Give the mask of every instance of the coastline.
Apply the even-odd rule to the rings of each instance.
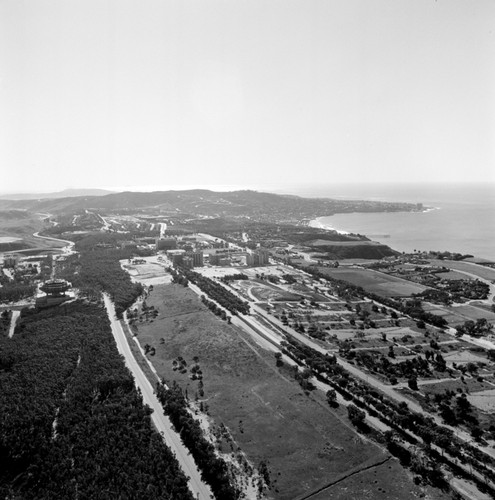
[[[308,226],[315,228],[328,230],[333,231],[339,234],[346,235],[352,234],[350,232],[342,230],[338,230],[332,227],[327,224],[325,224],[319,219],[325,218],[330,216],[321,216],[311,220],[308,222]]]

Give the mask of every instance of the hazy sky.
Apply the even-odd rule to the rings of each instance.
[[[44,191],[78,187],[216,185],[255,186],[302,182],[320,184],[356,181],[495,180],[495,0],[175,0],[0,0],[0,191]]]

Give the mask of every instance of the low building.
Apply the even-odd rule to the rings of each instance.
[[[156,244],[156,249],[157,251],[162,250],[169,250],[176,249],[177,247],[177,242],[175,238],[158,238],[155,240]]]

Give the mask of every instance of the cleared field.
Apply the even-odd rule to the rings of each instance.
[[[320,271],[334,278],[347,281],[357,286],[360,286],[368,292],[374,293],[386,297],[408,297],[416,293],[420,293],[427,289],[427,287],[382,273],[367,269],[353,269],[339,268],[319,268]]]
[[[238,445],[256,468],[262,460],[267,462],[273,487],[269,491],[269,497],[290,500],[301,497],[326,485],[348,472],[365,465],[385,459],[387,455],[378,446],[359,437],[349,424],[344,409],[330,410],[321,393],[306,395],[292,379],[287,369],[276,369],[274,355],[261,349],[243,332],[214,317],[190,290],[176,285],[156,286],[146,303],[158,309],[158,315],[153,321],[138,325],[138,338],[142,345],[148,344],[156,349],[156,354],[150,358],[161,377],[170,383],[174,380],[186,389],[191,400],[197,398],[208,405],[208,412],[216,425],[225,424],[235,442],[234,451]],[[395,498],[410,498],[408,493],[413,486],[401,468],[394,477],[383,477],[381,486],[385,489],[393,487],[405,493]],[[195,356],[203,374],[203,397],[197,380],[191,380],[189,371]],[[172,362],[180,355],[187,361],[188,373],[174,371]],[[364,498],[358,491],[355,498]]]
[[[495,411],[495,389],[492,389],[474,393],[467,396],[470,403],[478,408],[483,411],[487,412],[491,412]]]
[[[387,500],[406,500],[420,498],[440,500],[451,500],[451,495],[440,491],[431,487],[419,487],[414,484],[411,477],[402,484],[388,480],[392,477],[405,474],[402,468],[396,461],[388,461],[383,464],[369,469],[357,472],[330,486],[319,494],[311,497],[311,500],[356,500],[365,499],[370,500],[374,499]]]
[[[162,283],[169,283],[171,280],[171,275],[167,272],[163,266],[155,262],[146,262],[146,264],[128,264],[127,260],[120,261],[122,266],[130,275],[132,280],[136,282],[139,282],[145,285],[154,285]]]
[[[420,384],[420,388],[421,392],[431,394],[444,394],[447,390],[456,392],[460,392],[459,389],[463,392],[482,391],[486,391],[486,389],[492,389],[494,386],[486,382],[479,382],[478,380],[470,378],[465,378],[464,382],[460,380],[454,380],[435,383]]]

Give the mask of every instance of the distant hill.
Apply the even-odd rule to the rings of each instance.
[[[246,190],[227,192],[218,192],[196,189],[197,190],[142,192],[129,192],[113,193],[101,196],[84,195],[46,199],[14,200],[0,200],[0,209],[23,209],[36,212],[46,212],[55,214],[68,213],[76,213],[86,210],[94,210],[102,213],[143,211],[159,215],[182,215],[205,217],[245,218],[254,221],[264,221],[294,223],[336,213],[365,212],[388,212],[421,210],[422,206],[409,203],[390,203],[373,201],[343,200],[304,198],[293,195],[283,195]]]
[[[7,194],[0,195],[0,200],[31,200],[54,199],[69,197],[90,196],[104,196],[115,192],[102,189],[67,189],[62,191],[49,193],[29,193]]]

